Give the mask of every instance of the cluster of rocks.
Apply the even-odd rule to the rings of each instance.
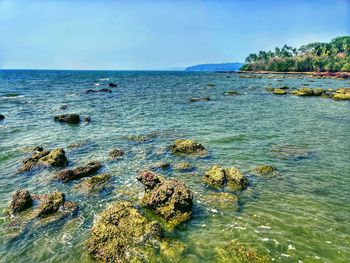
[[[312,96],[316,96],[326,98],[331,98],[335,100],[350,100],[350,88],[345,88],[335,89],[337,90],[330,89],[326,90],[321,88],[313,88],[305,87],[298,89],[287,91],[289,89],[288,87],[284,87],[276,88],[269,87],[265,89],[277,95],[282,95],[291,94],[297,96],[305,96],[309,97]]]

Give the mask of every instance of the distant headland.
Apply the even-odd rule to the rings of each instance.
[[[185,71],[233,71],[238,70],[245,64],[243,63],[235,62],[233,63],[227,63],[209,64],[201,64],[192,66],[185,68]]]

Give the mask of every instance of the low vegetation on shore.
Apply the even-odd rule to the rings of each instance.
[[[284,45],[282,48],[276,47],[274,51],[260,51],[257,53],[250,54],[246,59],[246,64],[240,68],[244,71],[264,71],[287,72],[336,72],[342,71],[346,72],[350,72],[350,36],[335,37],[330,43],[315,42],[304,45],[297,49],[290,46]]]

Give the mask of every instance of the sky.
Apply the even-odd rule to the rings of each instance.
[[[124,70],[159,70],[176,69],[203,63],[244,62],[246,56],[250,53],[269,49],[286,44],[297,47],[310,42],[327,42],[336,36],[350,35],[350,0],[226,0],[175,0],[171,1],[163,0],[127,0],[123,1],[109,0],[0,0],[0,69],[71,69]]]

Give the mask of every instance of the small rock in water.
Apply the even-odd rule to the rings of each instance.
[[[190,163],[184,162],[180,162],[182,163],[178,163],[174,165],[175,170],[182,172],[189,172],[194,170],[195,169]]]
[[[64,122],[70,124],[79,124],[81,120],[80,121],[80,116],[77,114],[61,114],[63,115],[58,115],[54,117],[54,120],[58,122]]]
[[[65,110],[69,107],[66,105],[62,105],[62,107],[61,105],[59,109],[61,110]]]
[[[77,188],[82,191],[88,193],[98,191],[104,188],[104,187],[111,178],[110,174],[104,173],[103,174],[99,174],[83,180],[80,184],[77,185]]]
[[[18,190],[13,194],[12,199],[12,200],[8,209],[8,213],[12,215],[15,214],[19,213],[33,206],[33,200],[28,190],[24,189],[22,190]]]
[[[247,179],[238,169],[234,167],[228,168],[222,168],[222,167],[218,165],[214,165],[211,169],[206,172],[202,178],[203,182],[207,185],[215,189],[217,189],[222,188],[228,185],[231,187],[240,189],[244,189],[246,188],[248,184],[248,180]]]
[[[233,96],[240,94],[236,91],[229,90],[229,91],[224,92],[224,95]]]
[[[162,169],[164,170],[170,167],[170,163],[168,162],[157,162],[159,163],[155,163],[151,165],[151,168],[154,169]]]
[[[193,196],[190,190],[189,191],[185,184],[177,180],[166,180],[162,177],[150,171],[141,171],[136,179],[144,185],[145,189],[144,195],[142,199],[142,203],[146,206],[152,209],[166,220],[172,225],[174,226],[183,222],[191,218],[192,212],[192,202]]]
[[[77,180],[91,175],[95,173],[101,168],[101,164],[99,162],[95,161],[89,161],[85,166],[81,166],[73,169],[67,169],[59,172],[55,177],[55,179],[56,179],[63,182],[68,182],[73,180]]]
[[[98,90],[94,90],[90,89],[84,92],[87,94],[96,93],[100,92],[103,93],[112,93],[112,90],[105,88]]]
[[[118,85],[114,83],[109,83],[109,87],[117,87]]]
[[[192,140],[180,139],[181,140],[176,140],[170,147],[172,153],[179,154],[197,154],[201,155],[206,154],[206,151],[203,145],[197,142]]]
[[[116,149],[118,148],[111,150],[109,153],[109,157],[114,158],[120,157],[124,155],[124,151],[120,149]]]
[[[192,98],[188,101],[193,102],[199,102],[204,101],[208,101],[211,99],[208,97],[203,97],[201,98]]]
[[[1,114],[0,115],[0,121],[4,120],[5,118],[5,116]]]
[[[253,169],[253,171],[256,175],[263,176],[272,176],[277,175],[277,168],[275,166],[271,165],[260,165]]]

